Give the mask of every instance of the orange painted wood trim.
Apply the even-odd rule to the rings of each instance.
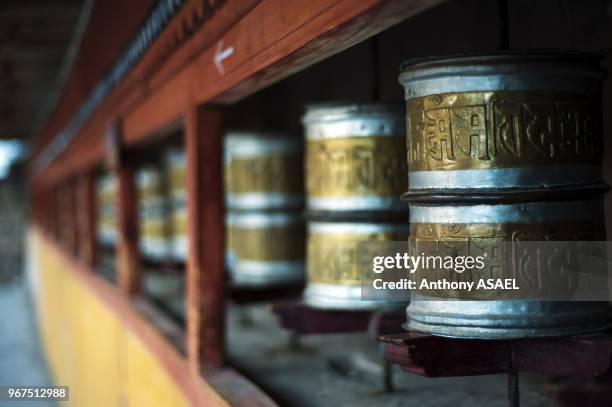
[[[95,175],[93,170],[89,170],[82,173],[78,176],[77,187],[77,213],[78,229],[79,251],[79,257],[90,267],[95,267],[97,260],[97,217],[95,180]]]
[[[179,119],[190,104],[219,103],[230,103],[361,41],[402,20],[437,4],[444,0],[311,0],[307,2],[300,0],[262,0],[236,23],[237,16],[220,13],[202,28],[218,39],[197,54],[190,54],[183,64],[171,61],[172,69],[161,69],[145,81],[121,84],[106,98],[80,130],[79,134],[68,149],[45,171],[35,176],[32,181],[39,186],[52,184],[71,173],[86,168],[103,157],[103,134],[109,117],[123,117],[126,144],[137,143],[150,136],[157,130]],[[214,60],[219,45],[235,48],[233,54],[224,61],[224,74],[220,74]],[[194,36],[183,46],[191,47],[200,34]],[[224,19],[225,26],[213,24],[215,18]],[[154,44],[150,52],[156,52]]]
[[[161,34],[151,45],[142,58],[129,73],[94,110],[93,117],[80,130],[75,143],[89,138],[95,134],[100,135],[110,117],[121,117],[123,112],[146,97],[152,88],[152,83],[163,78],[172,77],[181,69],[192,61],[202,50],[212,46],[217,39],[262,0],[223,0],[215,2],[215,12],[211,19],[196,27],[193,22],[195,15],[199,15],[211,9],[209,0],[187,0]],[[42,135],[33,148],[32,163],[42,150],[63,127],[67,125],[71,117],[67,113],[74,115],[77,109],[84,100],[83,94],[77,94],[67,87],[52,118],[42,131]],[[101,153],[103,149],[86,142],[87,147],[75,158],[77,162],[85,157],[90,164],[94,160],[90,159],[93,153]],[[87,29],[87,35],[94,37],[90,42],[84,41],[81,48],[88,46],[99,34],[106,32],[95,25]],[[81,64],[75,64],[69,83],[74,75],[80,78],[80,71],[85,70],[85,76],[90,72]],[[122,23],[131,24],[132,14],[124,18],[122,7],[114,7],[120,14],[115,17],[121,19]],[[96,129],[84,130],[94,121]],[[74,160],[59,165],[72,166]],[[31,177],[36,178],[43,174],[30,173]],[[137,0],[136,7],[144,1],[152,0]],[[107,48],[97,46],[91,49],[98,50]],[[126,45],[131,38],[123,39]],[[100,13],[109,13],[104,8]],[[100,79],[102,75],[98,75],[95,79]],[[95,61],[88,63],[96,65]]]
[[[117,178],[117,228],[118,236],[116,249],[117,255],[117,273],[119,286],[124,294],[128,296],[134,296],[139,294],[141,290],[141,263],[139,245],[139,231],[138,196],[135,179],[135,167],[124,155],[122,151],[122,127],[120,121],[114,121],[111,125],[109,131],[113,133],[119,151],[117,166],[114,170]]]

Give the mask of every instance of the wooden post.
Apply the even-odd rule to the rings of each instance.
[[[78,177],[74,177],[67,183],[68,205],[67,221],[68,220],[70,229],[69,234],[70,251],[74,256],[78,256],[80,252],[82,243],[80,239],[79,222],[79,181]]]
[[[78,190],[78,208],[77,212],[78,222],[79,257],[91,268],[95,267],[97,260],[97,248],[96,241],[97,231],[95,195],[95,177],[92,170],[88,170],[79,176],[77,188]]]
[[[187,180],[188,242],[186,311],[187,315],[187,348],[189,363],[193,370],[199,372],[203,369],[219,367],[224,364],[224,263],[223,259],[224,241],[224,214],[222,190],[222,156],[221,151],[222,129],[222,112],[216,107],[194,107],[189,109],[186,116],[185,137]]]
[[[118,234],[117,243],[117,281],[122,292],[128,296],[133,296],[140,293],[141,287],[139,241],[137,200],[137,192],[135,182],[135,170],[128,160],[124,159],[121,144],[121,124],[116,121],[112,125],[107,136],[109,141],[107,145],[109,149],[108,153],[110,157],[109,162],[117,178],[117,230]]]
[[[70,194],[69,185],[66,181],[62,181],[56,189],[55,196],[55,201],[57,205],[58,220],[57,224],[59,241],[64,250],[72,251],[71,233],[72,229],[70,220],[68,216],[70,212],[69,206],[71,199]]]

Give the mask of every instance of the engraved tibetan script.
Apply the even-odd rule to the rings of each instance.
[[[467,93],[436,95],[408,100],[408,157],[411,170],[461,169],[503,167],[522,167],[546,165],[596,163],[600,159],[602,142],[600,113],[596,108],[596,103],[588,97],[561,93],[525,92],[471,92]]]

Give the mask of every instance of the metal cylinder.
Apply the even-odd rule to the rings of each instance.
[[[162,167],[157,165],[153,165],[140,168],[136,175],[136,185],[138,193],[139,219],[139,225],[140,237],[139,242],[140,250],[143,256],[149,259],[158,261],[163,260],[167,260],[170,254],[169,226],[168,221],[168,203],[163,191],[162,180]]]
[[[397,240],[407,240],[409,226],[406,222],[396,223],[388,223],[361,221],[311,221],[308,225],[307,256],[307,279],[308,283],[304,293],[304,301],[313,307],[328,309],[371,309],[390,306],[387,301],[363,301],[361,295],[361,278],[358,260],[359,243],[364,241]]]
[[[170,208],[169,223],[170,256],[174,261],[185,262],[187,255],[187,219],[186,196],[186,157],[183,149],[171,149],[166,156],[166,167],[169,175],[168,180],[170,202],[169,203]]]
[[[104,174],[99,179],[96,186],[97,218],[97,241],[103,246],[114,247],[117,239],[116,201],[117,193],[117,189],[116,180],[114,176],[110,174]]]
[[[308,108],[303,120],[306,142],[306,183],[307,209],[311,212],[329,211],[335,213],[361,211],[384,211],[406,209],[399,199],[401,192],[405,191],[407,184],[406,173],[404,131],[405,127],[403,109],[399,106],[393,106],[381,104],[350,104],[346,105],[315,105]]]
[[[231,210],[260,210],[300,208],[303,206],[302,153],[302,145],[301,140],[281,135],[271,135],[263,133],[231,132],[226,135],[224,152],[225,164],[226,207]]]
[[[605,73],[600,65],[601,56],[572,52],[500,52],[413,60],[403,63],[399,80],[404,87],[407,107],[407,124],[410,191],[441,189],[537,188],[598,183],[602,182],[602,145],[601,88]]]
[[[269,285],[299,282],[304,280],[304,224],[302,215],[298,213],[284,212],[233,212],[232,217],[232,244],[234,255],[233,267],[229,270],[233,281],[237,284],[260,285]]]
[[[232,212],[226,212],[225,217],[225,259],[224,261],[226,270],[227,270],[231,273],[235,265],[236,257],[234,246],[234,217]]]
[[[504,249],[503,243],[522,241],[595,241],[605,240],[603,201],[599,198],[580,201],[458,205],[429,205],[413,203],[410,207],[410,233],[409,242],[410,252],[414,255],[444,254],[444,250],[455,253],[501,253]],[[456,293],[451,290],[439,290],[424,295],[418,291],[412,293],[410,304],[407,308],[409,328],[434,334],[455,337],[471,337],[498,339],[543,336],[568,335],[602,328],[609,324],[610,308],[607,302],[578,302],[510,299],[502,300],[494,293],[468,295]],[[427,278],[432,281],[442,278],[475,282],[484,276],[494,279],[516,277],[523,288],[535,285],[543,279],[570,279],[572,274],[562,275],[556,264],[544,262],[538,267],[530,267],[528,275],[520,271],[517,263],[505,260],[495,261],[491,256],[485,269],[472,272],[466,271],[459,276],[451,270],[437,270]],[[459,302],[449,299],[462,298]]]

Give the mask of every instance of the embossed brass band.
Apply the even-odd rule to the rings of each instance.
[[[304,224],[301,214],[278,212],[233,212],[231,220],[232,224],[231,233],[231,245],[234,255],[233,267],[229,270],[233,279],[236,283],[269,285],[282,283],[303,281],[304,275]]]
[[[347,221],[343,222],[321,222],[311,221],[308,226],[307,255],[307,278],[308,282],[304,295],[305,301],[313,307],[335,309],[370,309],[386,305],[383,301],[361,301],[360,270],[358,266],[358,246],[361,241],[384,240],[406,240],[408,233],[408,225],[404,223],[380,223]]]
[[[485,269],[458,273],[452,270],[430,269],[415,273],[416,280],[426,276],[428,281],[446,280],[476,282],[481,278],[516,278],[519,285],[526,290],[542,279],[555,279],[555,284],[571,289],[573,274],[561,275],[558,264],[542,259],[532,259],[528,266],[516,260],[516,256],[506,252],[508,242],[535,241],[596,241],[605,240],[603,200],[596,198],[582,201],[442,206],[411,205],[409,251],[413,255],[437,256],[456,255],[486,256]],[[500,300],[500,295],[494,291],[477,291],[429,290],[425,292],[416,290],[407,309],[410,328],[441,335],[461,337],[507,338],[569,334],[601,328],[607,324],[610,310],[606,302],[562,302],[518,300]],[[461,302],[445,301],[445,299],[461,298]]]
[[[301,144],[301,140],[284,136],[273,136],[264,134],[235,132],[231,132],[226,136],[225,147],[225,164],[226,204],[229,209],[248,210],[291,208],[300,208],[303,204],[303,185],[302,176],[303,170]]]
[[[513,187],[539,187],[598,183],[602,181],[602,152],[601,85],[604,75],[598,60],[591,55],[564,53],[525,54],[521,53],[464,56],[428,60],[406,65],[400,79],[406,91],[410,189],[496,188]]]
[[[404,208],[397,197],[407,188],[405,156],[403,137],[404,131],[404,119],[402,110],[397,107],[379,104],[321,105],[309,107],[303,120],[306,134],[306,181],[307,207],[309,211],[333,211],[337,213],[343,211],[378,210],[385,211]]]

